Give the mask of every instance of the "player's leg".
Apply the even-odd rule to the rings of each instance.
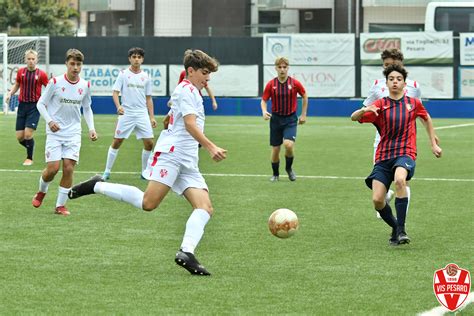
[[[55,214],[62,215],[66,216],[71,214],[66,207],[66,203],[68,200],[68,193],[72,187],[73,179],[73,174],[76,163],[76,161],[68,158],[63,158],[62,175],[59,185],[58,190],[58,194],[56,203],[55,208]]]
[[[28,108],[25,125],[24,132],[24,140],[25,146],[27,150],[27,158],[23,164],[28,166],[33,164],[33,155],[35,143],[33,136],[34,132],[37,128],[40,117],[40,114],[36,107],[36,103],[28,103]]]
[[[143,138],[143,143],[144,147],[142,151],[141,162],[142,160],[142,165],[141,174],[145,171],[151,152],[152,154],[153,144],[153,138]],[[140,178],[145,179],[142,174]]]
[[[283,132],[283,144],[285,147],[285,155],[286,165],[285,169],[289,177],[290,181],[296,181],[296,176],[292,168],[293,163],[294,159],[294,147],[296,139],[297,131],[297,125],[298,119],[296,114],[286,118],[285,126]]]
[[[273,174],[269,181],[275,182],[279,180],[279,168],[280,160],[279,156],[280,154],[280,147],[283,142],[283,130],[280,125],[280,119],[275,115],[273,115],[270,120],[270,145],[272,146],[271,157],[271,162]]]
[[[39,182],[39,190],[35,195],[32,200],[32,205],[37,208],[40,207],[45,196],[48,191],[49,185],[52,181],[59,170],[61,161],[61,143],[55,140],[49,139],[47,136],[45,147],[45,155],[47,164],[40,177]]]
[[[135,127],[134,123],[132,119],[125,115],[119,115],[117,121],[114,137],[111,145],[108,150],[106,165],[102,178],[106,181],[110,178],[110,174],[116,159],[118,155],[119,150],[124,140],[128,138]]]
[[[141,174],[147,166],[148,159],[153,149],[153,142],[154,138],[153,131],[149,118],[144,116],[140,119],[137,119],[135,130],[136,135],[137,139],[141,139],[143,140],[142,161],[142,165]],[[143,175],[141,175],[141,178],[144,179]]]
[[[16,120],[16,138],[20,145],[21,144],[25,149],[27,148],[24,137],[24,130],[26,126],[26,118],[27,120],[26,112],[22,103],[19,104],[22,105],[18,107],[17,115]]]
[[[407,179],[411,178],[414,172],[415,162],[411,158],[405,157],[400,157],[397,161],[397,165],[395,171],[394,180],[396,188],[396,192],[395,205],[397,213],[398,233],[398,237],[400,244],[410,243],[410,238],[407,236],[405,227],[408,204],[407,183]]]

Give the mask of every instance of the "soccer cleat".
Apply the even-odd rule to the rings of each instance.
[[[287,173],[290,181],[294,181],[296,180],[296,176],[292,169],[288,169],[290,170],[286,170]]]
[[[70,213],[65,206],[59,206],[55,208],[55,214],[67,216],[71,214]]]
[[[411,240],[410,239],[406,233],[404,229],[404,227],[398,227],[397,230],[397,235],[398,243],[401,244],[409,244]]]
[[[40,191],[36,193],[32,200],[32,205],[36,208],[40,207],[44,198],[46,194],[47,193],[43,192]]]
[[[33,160],[30,159],[26,159],[23,163],[22,165],[25,166],[31,166],[33,164]]]
[[[102,176],[103,181],[106,181],[110,179],[110,172],[107,172],[105,171]]]
[[[277,176],[273,175],[270,179],[271,182],[278,182],[279,180],[279,176]]]
[[[95,175],[95,176],[86,181],[80,183],[72,187],[68,194],[69,199],[75,199],[80,197],[86,195],[94,194],[94,187],[97,182],[104,182],[103,178],[99,175]]]
[[[392,228],[392,231],[391,236],[389,240],[389,245],[394,246],[398,246],[399,244],[399,242],[397,234],[397,230],[396,228]]]
[[[208,276],[212,275],[206,270],[206,268],[201,265],[192,253],[188,252],[185,252],[180,249],[177,253],[175,259],[175,263],[184,268],[192,274],[195,275]]]

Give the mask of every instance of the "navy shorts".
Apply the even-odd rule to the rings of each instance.
[[[36,106],[36,102],[20,102],[18,107],[16,123],[16,131],[24,130],[26,127],[36,130],[39,122],[40,114]]]
[[[280,146],[285,138],[294,142],[296,139],[298,118],[296,113],[288,116],[283,116],[271,113],[273,114],[270,120],[270,146]]]
[[[372,182],[374,179],[379,181],[383,183],[388,191],[390,186],[394,179],[395,169],[398,167],[402,167],[406,169],[408,173],[406,180],[410,180],[413,176],[415,172],[416,163],[413,159],[407,156],[402,156],[390,159],[379,162],[375,164],[373,169],[371,173],[365,180],[367,186],[372,190]]]

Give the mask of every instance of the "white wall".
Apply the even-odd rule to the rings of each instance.
[[[363,16],[364,21],[363,32],[368,32],[369,28],[369,23],[392,24],[424,24],[425,15],[426,7],[405,7],[407,8],[399,7],[364,7],[363,13],[364,17]]]
[[[154,36],[192,36],[192,0],[155,0],[154,25]]]
[[[286,9],[280,11],[280,23],[284,25],[287,24],[293,24],[293,26],[286,27],[282,27],[280,31],[282,33],[298,33],[299,31],[299,10],[290,10]]]

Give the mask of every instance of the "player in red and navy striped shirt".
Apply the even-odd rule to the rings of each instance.
[[[406,82],[407,72],[400,63],[394,63],[386,68],[384,72],[389,90],[389,96],[378,100],[372,104],[356,111],[352,114],[351,119],[363,123],[373,123],[377,129],[381,137],[375,156],[375,164],[372,172],[365,181],[368,187],[374,192],[372,197],[375,208],[386,223],[392,227],[392,235],[389,241],[391,245],[405,244],[411,242],[405,231],[405,224],[408,201],[406,186],[408,181],[413,177],[415,170],[415,162],[417,154],[416,139],[416,118],[419,117],[424,120],[433,153],[437,158],[441,157],[442,149],[438,146],[431,118],[419,99],[408,97],[404,92]],[[390,186],[394,180],[396,193],[395,205],[397,218],[393,216],[390,205],[386,203],[385,196]]]
[[[280,148],[283,143],[285,149],[286,168],[290,181],[295,181],[296,177],[292,169],[294,157],[294,143],[296,139],[297,129],[297,124],[304,124],[306,120],[308,101],[308,97],[302,84],[297,80],[288,76],[289,62],[287,58],[280,57],[275,60],[275,66],[278,76],[269,81],[266,85],[263,94],[261,104],[262,115],[265,120],[270,120],[270,144],[272,147],[271,159],[273,174],[270,181],[274,182],[279,180],[279,162]],[[297,97],[298,93],[303,98],[302,111],[299,119],[297,116]],[[267,102],[271,98],[271,113],[268,113]]]
[[[36,103],[40,99],[42,86],[48,85],[48,77],[45,72],[37,68],[38,57],[38,53],[31,49],[25,52],[25,59],[27,66],[18,70],[15,83],[6,96],[6,104],[9,104],[10,97],[20,90],[19,101],[16,124],[16,136],[19,143],[26,148],[27,157],[23,164],[24,166],[28,166],[32,165],[33,161],[34,142],[33,135],[37,127],[40,115],[36,107]]]

